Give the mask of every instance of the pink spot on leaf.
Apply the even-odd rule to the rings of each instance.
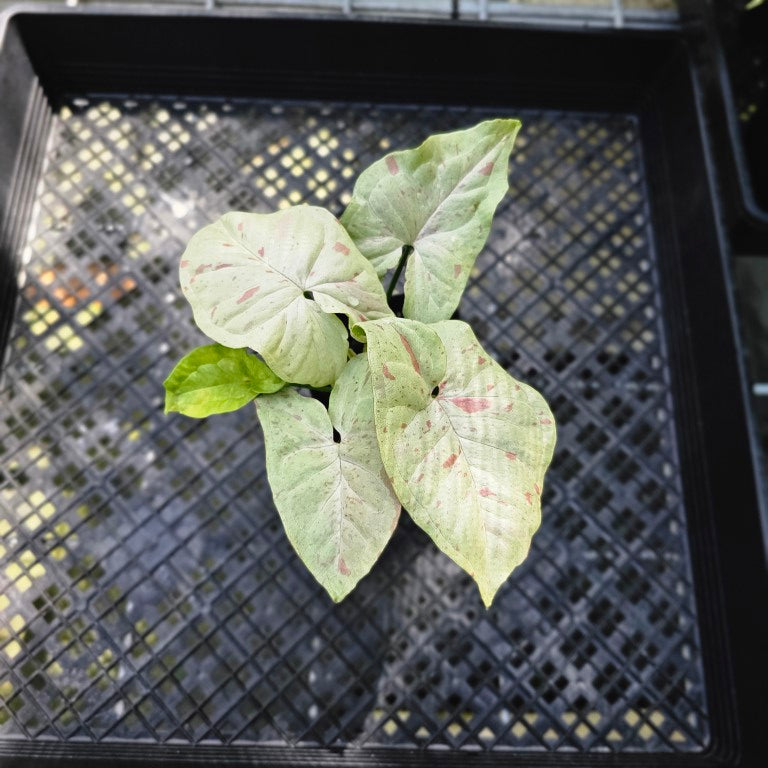
[[[545,425],[552,425],[552,421],[548,418],[544,417],[540,419],[540,424]]]
[[[214,269],[214,271],[217,271],[223,269],[231,268],[233,265],[228,263],[224,263],[224,264],[217,265]]]
[[[189,261],[187,260],[181,260],[180,265],[183,268],[185,268],[189,266]]]
[[[255,286],[250,288],[243,293],[237,301],[236,303],[240,304],[248,300],[260,290],[260,286]]]
[[[482,487],[479,492],[480,495],[484,497],[490,497],[495,496],[497,495],[493,492],[487,487]]]
[[[511,402],[506,405],[504,410],[507,412],[508,412],[512,411],[514,407],[514,403],[511,403]]]
[[[487,392],[488,392],[492,391],[495,387],[495,384],[490,384],[486,385],[486,387]]]
[[[452,453],[443,463],[443,468],[450,469],[454,464],[458,458],[458,454]]]
[[[243,231],[243,227],[244,225],[242,221],[240,222],[239,222],[237,226],[237,230],[241,232]]]
[[[534,484],[534,489],[537,495],[541,496],[541,490],[538,484]]]
[[[197,276],[211,269],[214,266],[211,264],[200,264],[195,271],[195,276]]]
[[[394,156],[391,155],[386,158],[386,164],[389,171],[391,175],[397,175],[399,172],[399,168],[396,160]]]
[[[259,256],[263,258],[265,253],[264,247],[263,246],[259,248],[258,251]]]
[[[485,358],[481,356],[478,356],[477,360],[477,364],[479,365],[483,365],[487,362]]]
[[[334,246],[334,251],[341,253],[344,255],[348,255],[350,253],[350,249],[347,246],[340,242],[336,242]]]
[[[475,413],[490,408],[490,401],[484,398],[472,397],[455,397],[448,400],[467,413]]]
[[[343,558],[339,558],[338,569],[342,575],[346,576],[350,575],[351,571],[346,564]]]
[[[423,479],[424,477],[424,473],[421,473],[418,478],[417,477],[416,483],[420,483]]]
[[[403,334],[399,334],[401,341],[403,345],[410,357],[412,365],[416,373],[420,375],[420,366],[418,361],[414,353],[410,344]]]
[[[427,430],[431,429],[432,425],[432,424],[431,420],[427,420],[426,424]]]
[[[222,246],[225,247],[233,247],[233,244],[231,243],[222,243]]]
[[[462,270],[462,266],[459,264],[454,264],[454,276],[456,279],[460,275]]]
[[[507,452],[506,451],[505,456],[508,460],[512,461],[516,460],[517,456],[517,454],[513,452]]]
[[[395,376],[391,374],[386,363],[383,366],[383,376],[389,380],[395,380]]]
[[[489,176],[494,168],[494,162],[489,162],[480,170],[480,174],[484,176]]]
[[[532,505],[532,496],[531,492],[527,491],[524,495],[526,500],[530,506],[531,503]]]

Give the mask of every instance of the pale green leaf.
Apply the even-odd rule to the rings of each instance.
[[[496,592],[514,568],[526,558],[532,537],[540,522],[540,500],[544,475],[553,453],[555,438],[554,418],[541,394],[513,378],[484,351],[468,325],[458,321],[446,321],[430,326],[410,320],[386,319],[364,324],[374,395],[376,428],[383,462],[401,503],[438,546],[477,581],[484,604],[489,607]]]
[[[259,352],[273,371],[284,380],[318,387],[334,383],[347,361],[347,330],[334,313],[346,314],[354,323],[391,315],[382,286],[369,262],[361,255],[339,222],[324,209],[304,205],[268,214],[230,212],[194,235],[181,259],[180,274],[181,287],[193,308],[196,323],[210,338],[228,347],[249,347]]]
[[[513,119],[498,119],[481,123],[471,129],[432,136],[417,148],[391,153],[366,169],[356,182],[352,199],[341,220],[360,250],[373,264],[380,276],[397,264],[404,246],[414,248],[406,263],[404,316],[429,323],[449,318],[457,307],[472,267],[489,234],[494,211],[508,189],[508,159],[521,122]]]
[[[256,403],[265,438],[267,472],[275,503],[289,539],[302,560],[335,601],[341,601],[369,571],[383,550],[397,523],[401,507],[388,482],[381,460],[373,420],[373,402],[367,358],[361,354],[349,361],[332,390],[328,412],[319,401],[302,396],[292,389],[286,389],[276,394],[259,398]],[[333,442],[333,426],[339,432],[340,443]]]
[[[284,386],[285,382],[274,374],[265,363],[244,349],[233,349],[216,344],[199,347],[182,358],[164,382],[166,392],[165,413],[176,411],[191,417],[203,418],[213,414],[236,410],[263,393],[274,393]]]

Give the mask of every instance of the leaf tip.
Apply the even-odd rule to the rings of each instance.
[[[166,382],[164,385],[166,390],[166,394],[164,404],[164,414],[167,415],[170,413],[178,410],[175,406],[175,399],[172,393],[169,389]]]
[[[356,583],[349,586],[339,587],[339,585],[327,586],[323,584],[324,588],[335,604],[339,604],[352,592],[356,585]]]
[[[492,588],[488,585],[483,585],[478,582],[478,586],[480,593],[481,599],[486,609],[490,609],[498,591],[498,587]]]

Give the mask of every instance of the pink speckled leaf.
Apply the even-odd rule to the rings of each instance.
[[[398,521],[400,505],[386,477],[381,460],[374,427],[372,391],[366,357],[361,355],[350,360],[332,390],[328,412],[318,400],[302,396],[292,389],[285,389],[273,395],[262,395],[257,401],[257,412],[264,432],[267,472],[275,503],[290,541],[307,567],[335,601],[341,601],[369,571],[385,547]],[[340,440],[334,443],[333,426],[338,431]]]
[[[406,265],[404,315],[427,323],[449,318],[457,307],[473,265],[488,236],[496,207],[508,190],[508,159],[521,122],[512,118],[484,121],[470,129],[431,136],[417,148],[391,153],[366,169],[357,180],[352,199],[341,220],[360,250],[373,264],[380,276],[397,264],[404,245],[413,248]]]
[[[543,479],[556,442],[554,419],[541,394],[513,378],[485,352],[466,323],[448,320],[429,326],[415,321],[390,318],[362,324],[368,339],[368,354],[373,386],[376,429],[383,462],[400,501],[414,519],[450,557],[476,580],[484,603],[489,607],[499,586],[525,558],[540,521]]]
[[[193,308],[195,321],[202,331],[223,346],[257,350],[276,375],[286,381],[320,387],[334,383],[347,361],[347,330],[334,313],[346,314],[354,323],[392,315],[382,287],[371,264],[361,255],[339,222],[326,210],[305,205],[268,214],[231,212],[193,235],[179,264],[181,287]]]

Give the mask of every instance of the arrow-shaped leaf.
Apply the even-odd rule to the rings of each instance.
[[[341,220],[360,250],[373,263],[380,276],[396,265],[405,245],[413,248],[406,265],[404,316],[429,323],[449,318],[457,307],[476,257],[487,240],[495,208],[508,189],[507,162],[521,122],[513,119],[499,119],[481,123],[471,129],[432,136],[417,148],[393,153],[374,163],[361,174],[356,183],[352,199]]]
[[[345,313],[354,323],[391,315],[384,292],[371,264],[361,255],[339,222],[326,210],[305,205],[268,214],[230,212],[193,236],[180,262],[181,287],[192,306],[196,323],[210,338],[228,347],[249,347],[259,352],[273,371],[284,380],[314,386],[333,384],[347,361],[347,330],[334,313]]]
[[[524,560],[540,520],[540,500],[544,474],[553,453],[555,438],[554,418],[540,393],[513,378],[483,350],[469,326],[459,321],[446,321],[430,326],[409,320],[386,319],[364,324],[373,386],[376,429],[384,465],[402,504],[439,547],[477,581],[484,603],[489,607],[496,592],[514,568]]]
[[[369,571],[383,550],[397,523],[400,505],[387,480],[381,460],[373,420],[373,403],[369,371],[365,355],[351,359],[332,390],[328,412],[319,401],[304,397],[291,388],[257,399],[257,411],[265,436],[267,472],[275,503],[289,539],[302,560],[335,601],[341,601]],[[334,426],[339,436],[339,442],[334,442]]]

